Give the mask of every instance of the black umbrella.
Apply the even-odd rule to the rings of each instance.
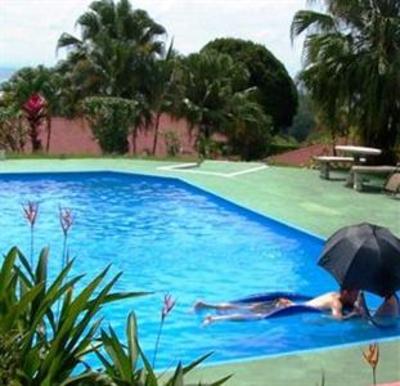
[[[321,266],[331,273],[342,287],[348,289],[355,289],[366,290],[384,297],[400,289],[400,240],[391,233],[388,229],[367,223],[363,223],[357,225],[341,228],[327,240],[318,263]]]

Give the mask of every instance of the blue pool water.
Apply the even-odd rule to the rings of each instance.
[[[133,308],[138,316],[140,341],[151,359],[159,323],[163,295],[170,292],[177,301],[176,307],[167,319],[161,340],[157,367],[168,367],[180,360],[188,362],[207,352],[216,352],[208,362],[255,357],[362,341],[387,336],[399,335],[399,329],[380,330],[362,321],[337,322],[326,316],[317,314],[305,314],[256,322],[215,324],[207,327],[201,327],[202,316],[191,313],[191,306],[198,298],[214,302],[238,298],[255,293],[269,291],[290,291],[313,295],[336,289],[335,281],[324,271],[315,265],[323,244],[322,240],[237,206],[178,180],[107,172],[85,173],[0,175],[0,252],[4,253],[13,245],[18,245],[29,254],[29,231],[21,212],[21,203],[31,200],[41,202],[36,231],[36,250],[48,244],[51,250],[50,265],[54,273],[60,266],[62,236],[58,220],[58,205],[71,208],[75,217],[69,243],[71,255],[76,257],[75,273],[87,272],[91,277],[112,262],[113,272],[125,272],[115,288],[120,291],[155,291],[154,295],[138,300],[125,300],[104,309],[105,323],[110,323],[122,337],[127,315]]]

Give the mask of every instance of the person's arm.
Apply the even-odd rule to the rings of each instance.
[[[354,310],[350,312],[345,315],[342,315],[341,320],[346,320],[350,319],[354,317],[358,317],[360,316],[360,312],[358,310]]]
[[[248,321],[259,320],[264,319],[265,315],[265,314],[258,313],[246,314],[236,313],[238,314],[220,315],[213,315],[207,316],[204,320],[203,324],[206,325],[216,322],[221,321]]]

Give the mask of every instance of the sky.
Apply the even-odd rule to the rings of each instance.
[[[174,39],[174,46],[180,53],[187,54],[198,51],[209,41],[219,37],[234,37],[251,40],[264,45],[285,65],[289,73],[294,77],[301,68],[301,54],[302,40],[298,39],[292,46],[289,34],[291,20],[296,11],[305,8],[307,0],[131,0],[133,7],[147,10],[150,16],[167,29],[169,39]],[[0,0],[0,67],[18,68],[23,66],[43,64],[53,65],[64,56],[63,52],[56,53],[57,40],[64,31],[79,36],[79,30],[75,29],[75,23],[78,17],[87,10],[91,0]]]

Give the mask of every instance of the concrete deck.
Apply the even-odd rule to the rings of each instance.
[[[179,177],[241,204],[249,208],[299,227],[321,236],[326,237],[342,226],[366,221],[389,227],[396,235],[400,236],[400,202],[376,191],[360,193],[344,187],[344,175],[337,175],[338,180],[323,180],[318,177],[319,171],[277,167],[259,168],[259,163],[204,162],[200,168],[187,171],[166,171],[157,168],[173,164],[173,162],[149,161],[130,159],[104,159],[44,160],[8,160],[0,163],[0,172],[16,172],[114,170],[127,170],[133,172]],[[200,368],[194,372],[191,378],[195,380],[210,381],[231,373],[235,376],[227,382],[227,386],[262,386],[313,385],[320,384],[322,371],[325,373],[325,384],[331,386],[340,385],[363,386],[372,384],[371,370],[363,361],[361,352],[365,345],[337,349],[321,350],[300,354]],[[380,343],[381,359],[378,369],[378,383],[400,381],[400,340]]]

